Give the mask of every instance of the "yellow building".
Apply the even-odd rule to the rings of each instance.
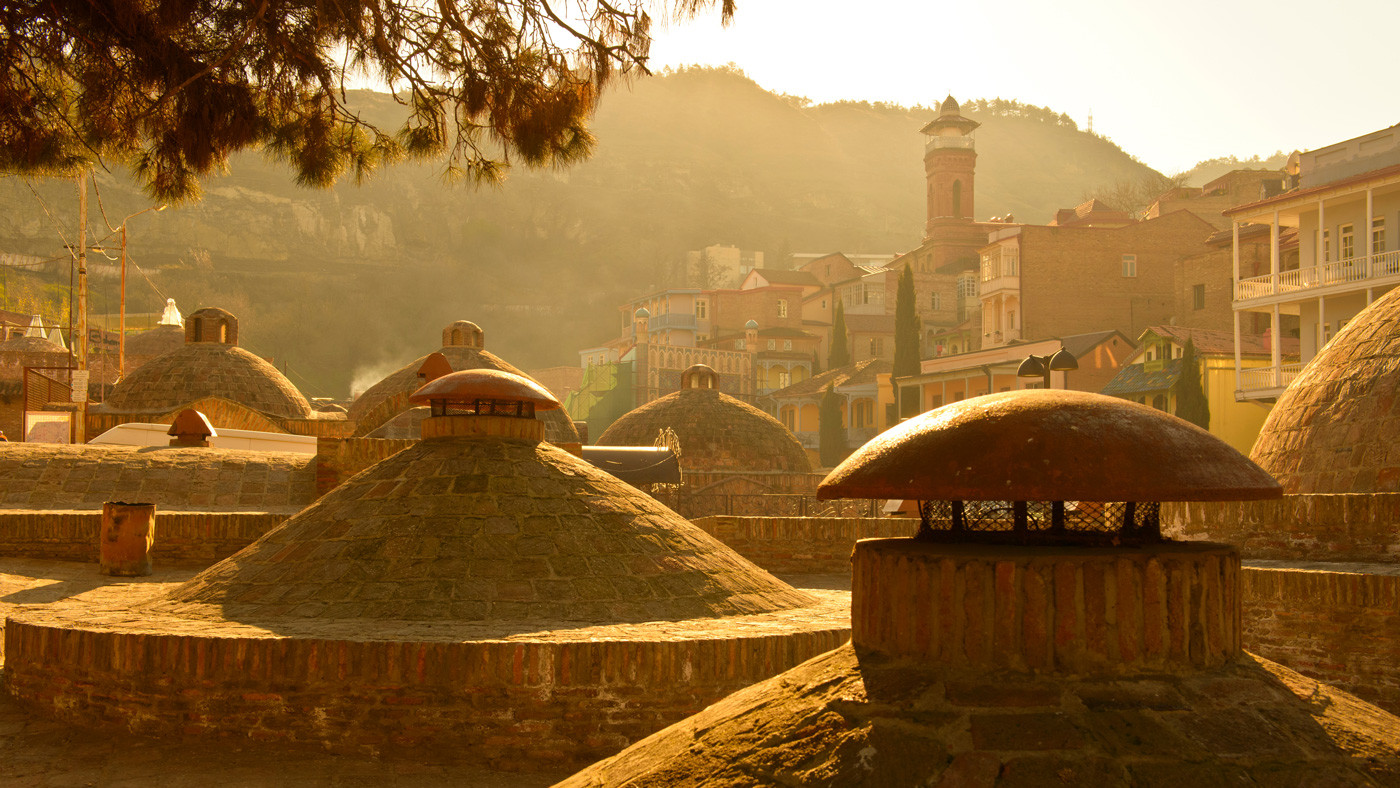
[[[1177,413],[1178,393],[1182,372],[1182,358],[1187,340],[1193,341],[1201,371],[1202,387],[1208,401],[1210,417],[1209,431],[1243,453],[1248,455],[1272,406],[1269,402],[1236,399],[1237,381],[1234,337],[1229,332],[1173,326],[1153,326],[1144,331],[1138,340],[1138,349],[1119,373],[1103,388],[1102,393],[1141,403],[1173,414]],[[1244,337],[1240,348],[1241,370],[1271,366],[1272,352],[1267,336]],[[1284,339],[1280,351],[1282,356],[1297,359],[1298,340]]]

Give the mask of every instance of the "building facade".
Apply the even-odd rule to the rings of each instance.
[[[1238,399],[1274,400],[1333,336],[1374,300],[1400,283],[1400,251],[1394,238],[1400,221],[1400,126],[1395,126],[1296,156],[1290,162],[1292,190],[1225,211],[1231,220],[1235,263],[1233,302],[1237,346],[1243,348],[1248,325],[1263,322],[1271,332],[1287,335],[1291,319],[1297,327],[1300,355],[1295,362],[1286,358],[1276,342],[1268,366],[1248,369],[1237,354]],[[1263,272],[1252,271],[1247,246],[1254,224],[1268,228],[1268,267]]]

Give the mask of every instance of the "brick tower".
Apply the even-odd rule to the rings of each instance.
[[[962,116],[957,101],[949,95],[941,105],[939,116],[920,130],[927,137],[924,160],[927,183],[927,215],[924,247],[932,252],[931,268],[938,269],[950,263],[961,262],[968,268],[976,267],[977,249],[986,244],[986,232],[974,220],[974,178],[976,155],[973,133],[981,124]]]

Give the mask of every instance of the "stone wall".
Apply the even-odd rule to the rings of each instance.
[[[1242,573],[1244,648],[1354,694],[1393,713],[1400,713],[1400,606],[1400,567],[1330,563],[1251,562]]]
[[[811,574],[843,574],[851,572],[851,554],[857,539],[914,535],[918,526],[918,519],[898,517],[867,518],[770,517],[708,516],[693,520],[694,524],[721,541],[744,557],[772,573]]]
[[[764,635],[726,633],[726,621],[716,621],[707,639],[631,641],[624,638],[596,641],[372,642],[275,637],[211,637],[199,633],[147,634],[56,625],[37,609],[12,616],[5,627],[5,687],[23,702],[80,725],[121,722],[134,731],[157,735],[220,735],[266,741],[315,742],[342,753],[427,748],[467,761],[515,771],[583,766],[694,713],[735,690],[785,670],[843,643],[850,633],[844,626]]]
[[[211,564],[237,552],[286,519],[289,515],[260,512],[164,512],[157,509],[151,555],[154,562]],[[93,511],[28,511],[0,510],[0,556],[88,562],[98,562],[101,513]]]
[[[359,472],[419,442],[413,439],[385,439],[358,437],[354,438],[337,438],[319,437],[317,441],[316,468],[316,497],[320,497]]]
[[[1236,545],[1245,559],[1318,560],[1349,562],[1400,562],[1400,493],[1344,495],[1289,495],[1277,500],[1242,502],[1163,503],[1161,514],[1164,533],[1173,538],[1214,541]]]
[[[243,451],[205,448],[10,443],[0,443],[0,509],[42,510],[99,509],[107,501],[155,503],[158,509],[188,511],[242,511],[294,513],[314,500],[315,456],[300,453]]]

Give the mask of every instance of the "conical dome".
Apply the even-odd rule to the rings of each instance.
[[[1320,351],[1279,398],[1263,426],[1250,458],[1274,476],[1288,494],[1390,493],[1400,491],[1400,453],[1394,448],[1400,440],[1400,418],[1396,418],[1396,403],[1400,401],[1400,289],[1391,291],[1357,316]]]
[[[647,496],[568,453],[546,443],[495,437],[431,437],[358,475],[235,556],[196,576],[155,606],[166,612],[195,617],[209,610],[227,618],[249,621],[280,618],[362,618],[519,624],[542,628],[549,622],[601,624],[669,620],[764,613],[812,604],[812,598],[787,586]]]
[[[622,416],[611,424],[596,443],[604,446],[652,445],[662,429],[669,428],[676,433],[680,445],[682,466],[689,469],[722,470],[765,470],[807,473],[812,471],[810,460],[796,437],[775,419],[762,411],[714,388],[714,372],[700,364],[685,372],[680,391],[650,402]]]

